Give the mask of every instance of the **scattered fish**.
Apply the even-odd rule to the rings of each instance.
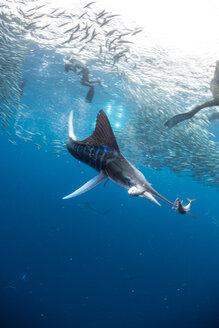
[[[34,22],[31,23],[27,25],[26,26],[26,30],[29,30],[33,28],[34,27],[35,28],[36,27],[36,23]]]
[[[113,30],[112,30],[107,33],[106,32],[106,37],[108,37],[112,35],[116,32],[119,32],[117,31],[119,30],[115,29]]]
[[[14,145],[17,146],[17,142],[13,140],[9,139],[8,140],[9,142]]]
[[[105,15],[106,15],[106,13],[105,8],[104,10],[97,14],[96,17],[97,20],[101,18]]]
[[[134,42],[126,40],[119,40],[118,43],[123,44],[129,43],[129,44]]]
[[[82,8],[86,9],[84,8],[89,8],[91,5],[95,3],[95,1],[93,1],[87,4]]]
[[[83,37],[79,40],[80,42],[86,39],[88,39],[86,38],[90,35],[89,34],[86,30],[86,33],[84,37]]]
[[[83,18],[87,13],[85,12],[79,16],[79,19]]]
[[[197,199],[191,199],[187,198],[187,199],[189,202],[187,205],[183,206],[183,201],[182,201],[178,198],[174,201],[173,207],[178,213],[183,214],[187,214],[191,216],[194,216],[189,213],[187,212],[189,212],[191,207],[191,203]]]
[[[85,45],[79,49],[79,53],[83,51],[86,47],[86,45]]]
[[[45,26],[41,27],[41,30],[43,30],[50,26],[50,24],[46,24]]]
[[[34,19],[38,19],[44,17],[45,15],[45,13],[43,13],[37,16],[34,16]]]
[[[120,14],[110,14],[112,15],[107,15],[106,18],[109,18],[107,19],[121,16]]]
[[[38,150],[42,149],[41,148],[41,145],[37,143],[34,143]]]
[[[87,41],[86,42],[88,43],[92,41],[98,34],[98,32],[97,34],[94,28],[91,38]]]
[[[139,33],[143,31],[144,30],[140,28],[140,29],[137,30],[132,33],[131,35],[134,36]]]
[[[112,19],[104,19],[104,20],[100,25],[100,27],[104,27],[103,26],[108,24],[111,20]]]
[[[26,279],[28,275],[26,272],[25,274],[24,274],[20,277],[16,279],[12,280],[8,280],[7,285],[6,283],[5,288],[9,288],[16,289],[17,286],[16,286],[19,281],[26,280]]]
[[[60,28],[69,24],[71,22],[67,22],[60,24],[58,27]]]
[[[113,62],[114,64],[118,62],[118,61],[121,57],[125,56],[125,52],[126,54],[129,50],[128,49],[124,49],[124,50],[118,53],[113,56]]]
[[[51,15],[52,15],[56,12],[57,12],[59,8],[57,8],[53,10],[50,14]]]
[[[76,33],[80,28],[80,23],[78,23],[73,29],[73,33]]]
[[[73,28],[71,26],[71,28],[65,31],[64,30],[64,34],[71,32],[73,32]]]

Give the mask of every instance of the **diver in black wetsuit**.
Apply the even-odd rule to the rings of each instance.
[[[89,80],[89,75],[90,73],[88,68],[81,62],[72,57],[71,56],[66,64],[65,62],[65,71],[67,72],[72,71],[74,72],[78,72],[78,74],[82,74],[82,77],[80,82],[82,85],[90,87],[85,99],[87,103],[88,102],[91,103],[94,95],[94,84],[98,84],[101,85],[101,84],[100,80]]]
[[[219,60],[217,61],[216,62],[216,66],[214,76],[215,77],[211,80],[210,87],[213,97],[214,98],[208,101],[207,101],[200,105],[197,105],[195,108],[188,112],[176,115],[167,121],[163,124],[169,128],[171,128],[181,122],[191,118],[196,114],[202,109],[207,107],[218,106],[219,106]]]

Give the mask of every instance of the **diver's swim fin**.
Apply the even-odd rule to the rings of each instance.
[[[171,128],[177,124],[186,120],[190,119],[192,117],[190,113],[188,112],[186,113],[182,113],[174,116],[164,123],[165,126],[169,128]]]
[[[94,93],[94,86],[91,86],[89,91],[88,92],[86,96],[86,100],[85,98],[86,102],[91,103],[93,99]]]
[[[62,198],[63,199],[67,199],[78,196],[88,191],[93,188],[101,182],[106,178],[106,175],[101,171],[98,175],[86,183],[81,187],[72,193]]]

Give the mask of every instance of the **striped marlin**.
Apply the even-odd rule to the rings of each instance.
[[[97,170],[99,174],[74,192],[62,198],[64,199],[68,199],[82,194],[88,191],[97,185],[105,179],[109,179],[121,186],[127,189],[130,196],[135,196],[146,197],[160,206],[159,202],[154,198],[156,197],[166,202],[173,207],[174,204],[154,190],[151,185],[146,179],[142,173],[138,170],[124,157],[120,151],[110,123],[104,111],[102,109],[97,116],[95,131],[87,138],[81,141],[78,141],[75,135],[73,127],[73,111],[70,112],[69,119],[69,139],[67,143],[67,149],[75,158],[83,162]]]

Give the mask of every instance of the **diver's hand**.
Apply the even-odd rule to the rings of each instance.
[[[97,82],[99,85],[99,86],[103,86],[100,79],[98,79]]]

